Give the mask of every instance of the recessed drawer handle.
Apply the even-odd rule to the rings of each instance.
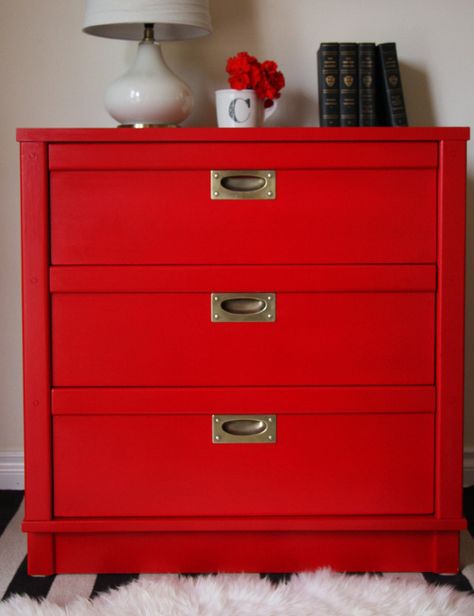
[[[224,415],[212,415],[212,443],[219,444],[252,443],[276,443],[276,415]]]
[[[260,190],[265,187],[267,183],[266,179],[258,176],[246,175],[236,175],[222,178],[221,185],[228,190],[243,192],[250,192]]]
[[[276,297],[274,293],[237,293],[233,294],[225,293],[211,293],[211,321],[216,323],[237,322],[274,322],[276,318]]]
[[[236,436],[248,436],[261,434],[266,431],[268,426],[264,421],[255,419],[238,419],[234,420],[226,421],[222,423],[222,430],[228,434]]]
[[[218,200],[225,200],[234,199],[247,200],[251,199],[258,200],[270,200],[275,199],[276,193],[276,174],[274,170],[211,170],[211,199]]]
[[[265,310],[267,306],[267,302],[263,299],[249,298],[231,298],[233,299],[228,299],[221,302],[221,306],[222,310],[230,314],[245,315],[254,315],[260,313]]]

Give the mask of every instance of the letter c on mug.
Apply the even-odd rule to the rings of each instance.
[[[244,98],[240,97],[232,100],[229,105],[228,112],[230,117],[234,122],[239,123],[243,123],[248,121],[250,117],[251,113],[251,102],[250,98]],[[243,108],[243,112],[248,111],[245,117],[240,117],[239,111],[242,106],[237,104],[241,101],[244,103]],[[244,109],[246,105],[247,109]]]

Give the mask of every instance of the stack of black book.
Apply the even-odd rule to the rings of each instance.
[[[320,126],[325,127],[342,126],[346,127],[361,126],[408,126],[396,47],[396,43],[384,43],[377,45],[373,43],[321,43],[318,53],[318,74]]]

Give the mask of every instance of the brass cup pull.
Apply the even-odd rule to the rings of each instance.
[[[265,178],[253,175],[245,175],[228,176],[221,179],[221,186],[230,191],[245,192],[254,192],[260,190],[266,186],[267,182]]]
[[[276,443],[276,415],[212,415],[212,441],[216,444],[247,443]]]
[[[243,297],[235,298],[236,297],[221,301],[221,306],[222,310],[230,314],[239,315],[253,315],[263,312],[267,307],[267,303],[264,299]]]
[[[255,419],[237,419],[233,420],[223,421],[222,430],[228,434],[235,436],[249,436],[261,434],[267,430],[267,425],[264,421]]]
[[[211,293],[211,321],[216,323],[229,322],[274,322],[276,319],[276,297],[274,293]]]
[[[273,170],[211,170],[211,199],[216,200],[274,200],[276,197],[276,172]]]

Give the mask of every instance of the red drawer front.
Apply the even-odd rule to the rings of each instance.
[[[422,293],[276,293],[276,323],[214,323],[210,317],[210,293],[161,293],[113,293],[53,294],[52,306],[53,383],[57,386],[246,385],[347,385],[432,384],[434,380],[434,293]]]
[[[210,169],[199,170],[113,171],[60,171],[51,173],[51,247],[53,264],[282,264],[339,263],[428,263],[436,260],[436,169],[357,169],[277,170],[277,198],[273,200],[210,200]]]
[[[195,516],[405,514],[429,513],[433,511],[433,414],[294,415],[277,415],[277,442],[272,444],[213,444],[211,440],[212,415],[96,416],[55,416],[54,421],[54,512],[56,516]]]

